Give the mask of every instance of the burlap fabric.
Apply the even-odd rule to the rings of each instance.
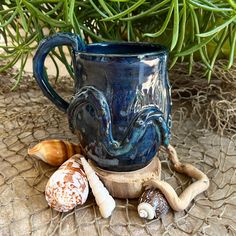
[[[49,208],[44,196],[44,190],[48,179],[56,169],[27,155],[27,148],[42,140],[51,138],[66,139],[76,142],[76,138],[69,130],[66,115],[56,109],[43,95],[30,75],[26,75],[17,91],[11,91],[13,70],[1,75],[0,102],[0,229],[0,235],[114,235],[236,235],[236,121],[236,81],[235,66],[231,71],[223,72],[224,62],[219,61],[210,86],[203,77],[202,66],[196,63],[192,76],[188,76],[185,65],[178,65],[169,73],[172,82],[173,110],[172,143],[176,148],[181,161],[191,163],[207,174],[210,180],[210,187],[206,192],[197,196],[187,209],[182,212],[169,212],[164,218],[147,221],[139,218],[137,212],[137,200],[116,200],[117,206],[110,219],[102,219],[91,193],[85,205],[76,207],[73,211],[66,213],[59,213]],[[162,164],[162,178],[171,184],[179,193],[191,183],[191,179],[173,172],[165,154],[159,153]],[[66,78],[62,78],[56,85],[59,92],[65,97],[69,98],[72,93],[72,82]]]

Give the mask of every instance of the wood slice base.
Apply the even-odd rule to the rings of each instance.
[[[95,163],[90,160],[89,159],[89,163],[108,190],[111,195],[116,198],[126,199],[127,198],[138,198],[142,194],[143,190],[143,183],[151,179],[160,179],[161,169],[161,165],[160,161],[158,157],[154,157],[152,161],[145,167],[141,169],[135,171],[125,172],[117,172],[104,170],[96,166]]]

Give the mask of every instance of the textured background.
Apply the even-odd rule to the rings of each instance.
[[[236,121],[236,67],[227,72],[221,72],[225,62],[218,62],[213,79],[210,85],[203,79],[202,66],[196,63],[192,76],[188,76],[184,65],[178,66],[169,74],[172,82],[173,114],[172,143],[176,148],[181,161],[191,163],[207,174],[210,180],[210,187],[206,192],[197,196],[187,209],[182,212],[169,212],[164,218],[147,221],[139,218],[136,210],[137,206],[137,200],[116,200],[117,206],[110,219],[102,219],[91,193],[85,205],[76,208],[71,212],[61,214],[49,208],[44,197],[44,190],[48,179],[56,169],[27,155],[27,149],[41,140],[52,138],[65,139],[76,142],[76,137],[71,134],[68,128],[66,115],[57,110],[42,94],[30,75],[26,75],[17,91],[10,91],[12,84],[11,79],[16,72],[13,70],[0,75],[1,86],[0,91],[0,226],[0,235],[131,235],[236,235]],[[172,171],[165,154],[159,153],[162,164],[162,178],[171,184],[179,193],[190,184],[191,180]],[[55,87],[64,97],[69,98],[72,93],[72,82],[67,78],[62,78]]]

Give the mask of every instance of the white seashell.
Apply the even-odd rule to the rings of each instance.
[[[138,213],[141,218],[149,219],[153,219],[155,217],[155,213],[154,209],[149,203],[143,202],[139,204],[138,207]]]
[[[82,167],[79,163],[80,159],[79,155],[74,155],[61,166],[51,177],[48,182],[46,186],[45,192],[45,196],[49,206],[58,211],[62,212],[66,212],[72,209],[78,205],[82,205],[87,199],[89,190],[88,183],[87,179]]]
[[[85,158],[81,157],[81,162],[83,166],[84,170],[86,174],[91,188],[97,204],[99,207],[100,212],[103,218],[107,218],[111,215],[113,210],[114,210],[116,204],[115,201],[109,193],[107,189],[105,188],[103,184],[99,179],[95,172],[91,167],[87,161],[86,162]]]

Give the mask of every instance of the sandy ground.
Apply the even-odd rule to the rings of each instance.
[[[92,194],[90,193],[89,199],[83,206],[79,206],[70,212],[61,214],[49,208],[44,196],[45,186],[49,178],[56,169],[27,155],[27,149],[41,140],[52,138],[65,139],[76,142],[77,138],[69,130],[66,115],[56,109],[43,95],[30,75],[26,75],[19,88],[15,91],[10,91],[12,77],[14,72],[1,74],[0,103],[0,229],[0,235],[98,235],[236,235],[236,138],[233,134],[225,136],[199,126],[198,121],[191,118],[191,109],[187,103],[179,103],[178,99],[174,99],[172,138],[171,142],[176,148],[181,160],[193,164],[207,174],[210,180],[210,186],[208,190],[196,197],[185,211],[179,212],[170,211],[164,218],[147,221],[139,218],[137,212],[137,200],[122,200],[116,199],[117,206],[110,219],[102,219],[100,215]],[[162,163],[162,178],[171,184],[179,194],[190,184],[192,180],[173,172],[165,154],[160,153],[160,159]],[[57,90],[66,98],[71,98],[72,85],[71,81],[61,79],[57,86]],[[176,72],[169,76],[176,76]]]

